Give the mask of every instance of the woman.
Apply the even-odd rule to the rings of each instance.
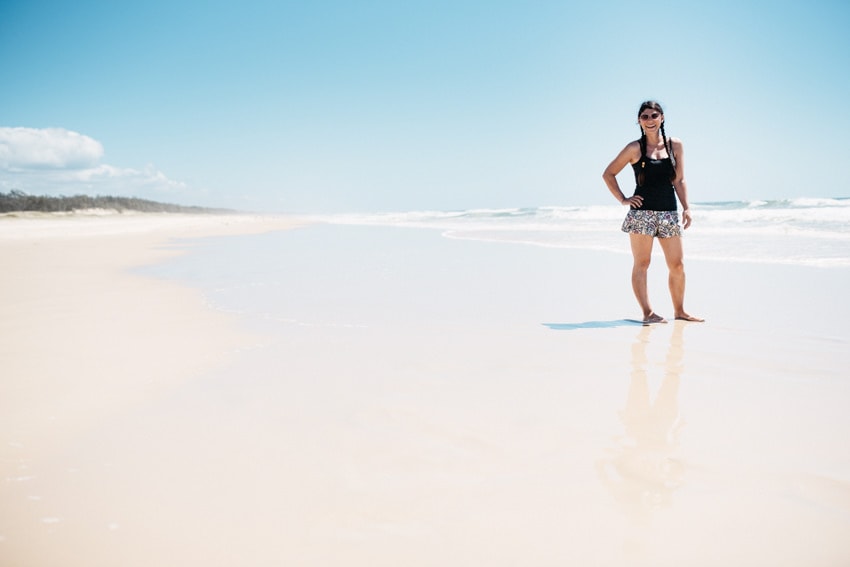
[[[666,323],[665,319],[652,310],[647,293],[647,275],[654,239],[658,237],[669,271],[669,287],[674,308],[674,315],[677,320],[702,321],[684,311],[685,274],[683,263],[683,252],[676,198],[681,202],[683,227],[687,229],[693,221],[688,204],[686,183],[684,176],[683,149],[681,140],[667,137],[664,127],[664,115],[661,105],[654,101],[647,101],[641,104],[638,114],[641,138],[629,143],[608,166],[603,174],[603,179],[613,195],[621,204],[631,206],[621,229],[629,234],[634,261],[632,273],[632,286],[646,323]],[[630,163],[634,170],[637,185],[634,195],[627,198],[621,190],[615,177]]]

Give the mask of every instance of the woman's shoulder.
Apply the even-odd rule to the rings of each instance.
[[[641,151],[640,140],[633,140],[626,145],[623,151],[633,158],[633,162],[639,159],[641,155]]]
[[[676,150],[681,149],[683,146],[682,140],[680,138],[676,137],[670,137],[669,139],[675,151]]]

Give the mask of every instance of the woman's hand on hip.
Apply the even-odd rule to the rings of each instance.
[[[643,203],[643,197],[638,195],[634,195],[625,199],[620,203],[623,205],[629,205],[633,209],[637,209],[641,207]]]

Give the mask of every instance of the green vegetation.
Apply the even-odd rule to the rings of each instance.
[[[0,213],[21,212],[69,212],[90,209],[101,209],[114,210],[118,212],[128,211],[151,212],[189,213],[222,213],[231,211],[191,206],[183,206],[152,201],[130,197],[98,196],[77,195],[69,197],[35,196],[14,190],[7,194],[0,193]]]

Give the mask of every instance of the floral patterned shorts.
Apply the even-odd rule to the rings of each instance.
[[[666,238],[683,235],[679,223],[679,219],[677,211],[630,210],[627,215],[623,223],[622,228],[623,232],[653,236],[661,238]]]

